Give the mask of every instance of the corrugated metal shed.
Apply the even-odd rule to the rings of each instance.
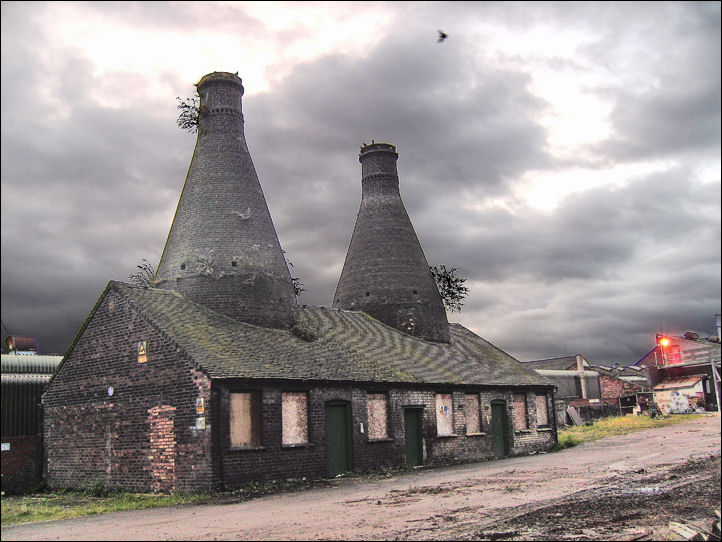
[[[552,381],[557,387],[557,396],[560,398],[582,397],[581,380],[581,372],[573,370],[560,370],[536,369],[536,372]],[[601,398],[601,390],[598,372],[585,370],[583,371],[587,393],[587,398],[592,399],[597,399]]]
[[[61,363],[62,356],[4,354],[0,357],[2,394],[1,411],[0,415],[2,436],[29,436],[38,434],[40,426],[40,397],[54,372]]]
[[[52,374],[59,365],[63,356],[33,355],[14,355],[10,354],[1,356],[1,374],[14,373]]]

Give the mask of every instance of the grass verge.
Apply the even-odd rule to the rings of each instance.
[[[697,418],[700,415],[678,415],[654,418],[645,415],[637,416],[628,416],[603,418],[590,425],[575,426],[558,431],[558,443],[554,451],[591,441],[613,436],[626,434],[647,429],[666,426],[689,421]]]
[[[16,524],[65,519],[105,513],[188,504],[240,502],[258,497],[295,489],[321,486],[331,484],[326,480],[305,480],[251,482],[233,491],[218,492],[211,494],[177,493],[172,494],[136,493],[105,488],[102,483],[98,482],[81,491],[64,490],[43,492],[25,495],[2,496],[0,523],[3,527]]]
[[[118,491],[110,491],[101,496],[94,496],[84,491],[57,491],[21,496],[3,496],[1,500],[1,518],[0,522],[3,527],[15,524],[72,518],[109,512],[132,510],[197,502],[201,502],[208,499],[209,495],[177,494],[166,495],[158,494],[143,494]]]

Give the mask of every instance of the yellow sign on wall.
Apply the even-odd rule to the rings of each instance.
[[[138,347],[138,363],[144,363],[148,361],[147,354],[147,343],[146,341],[142,341],[137,343]]]

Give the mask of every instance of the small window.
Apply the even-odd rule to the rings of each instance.
[[[482,430],[480,412],[480,399],[478,394],[466,394],[465,399],[464,410],[466,418],[466,434],[482,433]]]
[[[437,435],[444,436],[453,435],[453,419],[452,398],[452,394],[436,394],[436,409],[437,431]]]
[[[246,392],[244,393],[230,393],[230,444],[232,448],[257,447],[261,445],[261,392]]]
[[[284,392],[282,395],[282,444],[286,445],[299,444],[303,444],[308,442],[308,401],[306,392]]]
[[[518,394],[514,394],[514,406],[513,410],[514,414],[514,428],[516,431],[528,429],[527,414],[527,401],[526,394],[520,393]]]
[[[369,393],[367,396],[368,420],[368,436],[369,440],[388,438],[388,399],[386,394],[380,393]]]
[[[548,426],[549,422],[547,404],[547,395],[536,395],[537,426]]]

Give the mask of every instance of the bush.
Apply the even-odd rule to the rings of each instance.
[[[317,339],[320,335],[319,330],[311,323],[306,320],[298,320],[295,325],[291,327],[290,331],[297,337],[305,341],[311,342]]]
[[[105,485],[103,481],[97,481],[87,487],[84,492],[88,495],[94,497],[103,497],[108,495],[109,491]]]

